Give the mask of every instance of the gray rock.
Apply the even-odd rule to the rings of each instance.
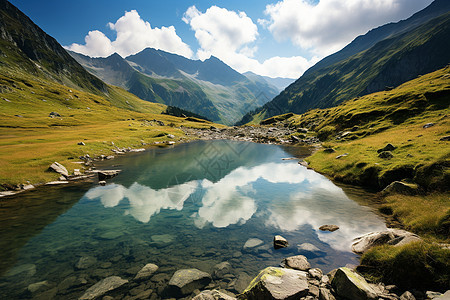
[[[213,278],[217,279],[224,278],[225,275],[231,273],[232,269],[231,264],[228,262],[223,262],[218,264],[214,267],[213,274]]]
[[[319,230],[324,231],[328,231],[333,232],[339,229],[339,226],[335,225],[323,225],[319,227]]]
[[[203,288],[207,286],[211,281],[211,277],[208,273],[201,271],[197,269],[183,269],[175,272],[168,284],[167,290],[168,294],[174,296],[178,297],[187,295],[191,294],[194,290]]]
[[[412,293],[408,291],[406,291],[400,296],[400,300],[416,300],[416,299]]]
[[[444,300],[450,299],[450,290],[448,290],[437,299]]]
[[[373,232],[362,236],[355,239],[352,245],[352,251],[359,254],[365,253],[366,251],[375,246],[380,245],[387,244],[400,246],[408,243],[420,241],[420,237],[410,232],[404,230],[394,229],[390,229],[380,232]]]
[[[298,299],[307,295],[309,290],[306,273],[301,271],[272,267],[268,267],[260,272],[243,294],[244,298],[249,300],[272,299]]]
[[[106,185],[106,181],[99,181],[98,184],[102,186],[105,186]]]
[[[134,279],[137,280],[144,280],[149,278],[157,271],[159,267],[157,265],[150,263],[148,263],[138,272]]]
[[[125,280],[117,276],[110,276],[98,282],[94,285],[89,288],[79,299],[80,300],[89,300],[98,298],[102,296],[108,292],[116,289],[129,282],[127,281],[129,280]]]
[[[243,273],[239,273],[234,283],[233,285],[232,283],[233,290],[238,293],[243,293],[244,291],[252,280],[253,278],[246,273],[242,272]]]
[[[78,142],[77,145],[85,146],[85,143],[83,142]]]
[[[276,235],[273,240],[273,245],[275,249],[285,248],[289,246],[289,244],[287,240],[283,237],[280,235]]]
[[[358,300],[377,299],[377,294],[375,290],[368,284],[364,278],[355,272],[349,269],[344,267],[337,270],[334,276],[332,281],[332,285],[338,295],[346,299],[354,300]]]
[[[53,171],[62,175],[66,177],[70,175],[69,174],[67,170],[64,166],[57,162],[54,162],[49,168],[49,170]]]
[[[386,151],[392,151],[396,149],[396,148],[398,148],[393,145],[389,143],[385,146],[386,147],[377,150],[377,153],[380,153]]]
[[[427,123],[423,125],[423,127],[424,129],[429,128],[435,125],[434,123]]]
[[[97,171],[98,177],[98,178],[101,182],[103,180],[112,178],[118,175],[121,171],[122,170],[103,170],[101,171]]]
[[[383,189],[382,193],[387,194],[396,193],[406,195],[414,195],[418,194],[418,186],[415,184],[410,184],[399,181],[395,181],[390,184],[384,189]]]
[[[335,300],[335,298],[329,289],[325,288],[321,287],[323,288],[319,288],[319,300]]]
[[[216,290],[205,290],[207,291],[203,291],[192,299],[195,300],[234,300],[237,298],[233,297],[232,297],[226,294]]]
[[[326,253],[322,251],[317,247],[314,245],[310,243],[302,243],[304,244],[297,245],[298,253],[306,256],[312,258],[326,255]]]
[[[167,137],[172,139],[176,137],[172,134],[168,134]]]
[[[97,263],[97,259],[94,257],[89,256],[85,256],[80,258],[76,265],[75,264],[76,269],[82,270],[83,269],[87,269]]]
[[[345,157],[349,155],[348,153],[344,153],[344,154],[339,155],[334,158],[339,159],[341,159],[339,158]]]
[[[152,242],[151,244],[154,245],[159,248],[165,247],[172,243],[173,242],[175,238],[173,235],[167,234],[163,234],[161,235],[153,235],[151,236]]]
[[[337,152],[332,148],[326,148],[322,151],[325,153],[332,153]]]
[[[321,269],[317,268],[312,268],[308,270],[309,275],[313,278],[320,280],[321,280],[321,279],[323,275],[323,273]]]
[[[438,292],[430,291],[426,291],[426,295],[427,299],[439,299],[442,294]]]
[[[49,117],[53,118],[56,117],[61,117],[61,115],[59,113],[55,112],[51,112],[49,115]]]
[[[60,293],[64,293],[73,288],[79,287],[84,285],[87,284],[87,280],[81,277],[77,278],[76,276],[70,276],[66,278],[63,281],[58,284],[58,290]]]
[[[245,243],[243,247],[245,249],[254,248],[263,244],[263,241],[259,239],[255,238],[249,238]]]
[[[297,270],[304,271],[308,271],[310,268],[311,267],[309,262],[308,262],[306,257],[302,255],[298,255],[296,256],[292,256],[284,259],[284,264],[285,262],[286,267]]]
[[[319,297],[320,293],[319,287],[314,285],[309,285],[309,295],[313,296],[315,300],[316,299]]]
[[[379,158],[386,159],[390,159],[394,157],[392,153],[389,151],[383,151],[384,152],[380,152],[378,155]]]

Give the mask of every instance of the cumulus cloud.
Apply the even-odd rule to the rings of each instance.
[[[322,56],[330,54],[339,50],[359,35],[364,34],[370,29],[391,22],[395,22],[407,18],[417,11],[427,6],[433,0],[349,0],[345,1],[339,0],[321,0],[317,5],[308,0],[282,0],[275,4],[266,5],[265,13],[269,18],[257,20],[259,24],[268,28],[277,40],[290,40],[303,49],[309,49],[318,55]]]
[[[203,60],[208,58],[212,55],[217,57],[238,71],[241,72],[251,71],[258,74],[274,77],[282,77],[297,78],[308,68],[318,60],[316,59],[308,60],[301,56],[287,57],[273,57],[261,63],[253,57],[258,49],[254,44],[259,35],[257,25],[243,12],[237,12],[214,6],[212,6],[203,13],[198,10],[195,6],[191,6],[184,14],[183,21],[191,27],[200,46],[196,54],[198,58]]]
[[[115,52],[124,57],[137,53],[148,47],[150,47],[178,54],[190,58],[192,57],[193,53],[189,46],[183,42],[176,32],[174,26],[156,28],[152,28],[149,22],[143,20],[135,9],[126,13],[114,23],[108,23],[110,29],[116,32],[116,39],[112,42],[103,32],[96,30],[90,31],[85,38],[85,44],[73,44],[66,47],[67,49],[93,57],[105,57],[110,55]]]

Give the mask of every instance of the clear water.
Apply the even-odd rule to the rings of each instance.
[[[121,173],[105,186],[89,183],[72,186],[41,189],[19,195],[0,206],[2,276],[0,280],[0,298],[9,299],[31,297],[37,295],[25,291],[29,284],[44,281],[48,281],[48,297],[76,299],[91,285],[105,277],[115,275],[131,280],[143,264],[154,263],[159,266],[160,281],[155,281],[155,285],[163,285],[178,268],[195,268],[211,273],[215,265],[224,261],[232,263],[232,275],[244,282],[254,276],[264,267],[279,265],[283,258],[291,255],[306,254],[312,266],[326,271],[348,264],[357,264],[357,257],[350,252],[351,239],[370,231],[386,229],[384,222],[367,207],[361,205],[325,177],[298,164],[297,160],[282,160],[290,157],[307,155],[307,149],[227,141],[201,141],[166,149],[156,149],[102,163],[101,168],[122,169]],[[278,250],[272,249],[272,239],[275,234],[281,234],[289,241],[290,247]],[[61,282],[72,276],[83,278],[84,283],[69,290]],[[80,257],[94,257],[96,262],[84,270],[75,267]],[[257,238],[264,242],[258,249],[242,249],[249,238]],[[313,253],[299,252],[297,245],[310,242],[320,250]],[[317,229],[323,224],[338,224],[340,229],[334,232],[322,232]],[[217,282],[221,287],[236,291],[230,283]]]

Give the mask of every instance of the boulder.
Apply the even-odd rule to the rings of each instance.
[[[319,300],[335,300],[335,298],[329,289],[322,287],[320,288],[319,289]]]
[[[201,271],[197,269],[183,269],[175,272],[168,284],[167,291],[168,295],[179,297],[185,296],[191,294],[194,290],[203,288],[207,286],[211,281],[211,277],[208,273]]]
[[[354,300],[358,300],[377,299],[377,294],[375,290],[368,284],[364,278],[355,272],[349,269],[344,267],[345,268],[339,268],[336,272],[331,283],[336,292],[337,295],[342,297],[346,299]]]
[[[352,251],[358,254],[364,253],[371,248],[375,246],[386,244],[394,245],[399,246],[407,244],[413,242],[421,241],[420,237],[410,232],[404,230],[394,229],[390,229],[380,232],[375,232],[369,233],[355,239],[352,245]]]
[[[134,279],[137,280],[144,280],[149,278],[157,271],[159,267],[157,265],[150,263],[148,263],[138,272]]]
[[[236,279],[235,282],[231,285],[233,286],[232,291],[234,291],[238,293],[243,293],[253,278],[246,273],[242,272],[238,274]]]
[[[98,298],[102,296],[108,292],[116,289],[129,282],[127,281],[129,280],[125,280],[117,276],[111,276],[106,278],[105,278],[89,288],[79,299],[80,300],[89,300]]]
[[[416,195],[418,192],[418,186],[415,184],[410,184],[399,181],[395,181],[390,184],[384,189],[383,189],[382,193],[386,194],[395,193],[406,195]]]
[[[390,159],[394,157],[392,153],[389,151],[383,151],[384,152],[380,152],[378,155],[379,158],[386,159]]]
[[[306,272],[289,269],[273,267],[268,267],[260,272],[257,277],[253,280],[244,292],[243,297],[248,300],[271,299],[299,299],[307,295],[309,291]]]
[[[295,255],[297,256],[292,256],[284,259],[284,264],[289,268],[302,271],[308,271],[310,268],[311,267],[309,262],[308,262],[306,257],[302,255]]]
[[[122,170],[100,170],[102,171],[97,171],[99,181],[103,181],[103,180],[112,178],[118,175],[121,171]]]
[[[319,227],[319,230],[324,231],[328,231],[333,232],[339,229],[339,226],[335,225],[323,225]]]
[[[412,293],[408,291],[406,291],[400,296],[400,300],[416,300],[416,299]]]
[[[203,291],[199,294],[192,299],[194,300],[236,300],[236,298],[228,295],[219,291],[215,290],[205,290],[207,291]]]
[[[224,277],[226,274],[230,274],[232,270],[231,264],[228,262],[223,262],[218,264],[214,267],[213,274],[213,278],[217,279],[224,278]]]
[[[66,177],[70,175],[69,174],[66,168],[61,164],[57,162],[54,162],[54,163],[50,165],[49,170],[53,171],[62,175]]]
[[[105,186],[106,185],[106,181],[99,181],[98,184],[102,186]]]
[[[389,143],[384,147],[382,148],[377,150],[377,153],[380,153],[386,151],[392,151],[396,149],[396,148],[398,148],[393,145]]]
[[[259,239],[255,238],[249,238],[245,243],[243,247],[245,249],[254,248],[263,244],[263,241]]]
[[[276,235],[273,240],[273,245],[275,249],[285,248],[289,246],[289,244],[287,240],[283,237],[280,235]]]
[[[51,112],[49,115],[49,117],[53,118],[56,117],[61,117],[61,115],[59,113],[55,112]]]
[[[323,275],[323,273],[321,269],[317,268],[312,268],[308,270],[309,275],[313,278],[318,279],[316,280],[321,280]]]

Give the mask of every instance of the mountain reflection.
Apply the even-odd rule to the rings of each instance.
[[[384,225],[376,215],[372,214],[368,208],[361,206],[346,196],[342,189],[336,186],[324,176],[300,166],[295,162],[282,162],[278,163],[266,163],[253,167],[238,167],[216,182],[205,179],[192,181],[158,190],[136,183],[127,188],[118,184],[113,184],[103,187],[97,187],[89,191],[85,196],[89,199],[99,198],[105,208],[117,206],[123,199],[128,199],[129,205],[125,212],[141,222],[146,223],[163,209],[182,210],[185,202],[194,192],[199,191],[202,196],[198,211],[191,216],[196,227],[202,229],[208,224],[218,228],[224,228],[234,224],[243,225],[253,217],[262,217],[266,227],[274,227],[282,231],[298,231],[305,225],[312,227],[319,239],[337,250],[347,251],[352,239],[369,231],[385,229]],[[341,227],[338,231],[331,233],[318,231],[318,227],[325,224],[335,224]]]

